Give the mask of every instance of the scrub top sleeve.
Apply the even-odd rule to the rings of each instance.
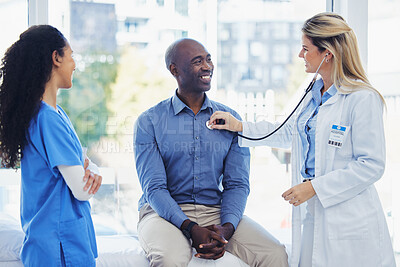
[[[48,111],[40,114],[37,121],[38,134],[43,147],[44,156],[47,160],[50,167],[53,169],[59,165],[65,165],[69,166],[78,165],[82,165],[82,150],[78,139],[65,120],[55,111]]]

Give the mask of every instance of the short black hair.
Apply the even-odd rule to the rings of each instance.
[[[165,55],[165,61],[167,69],[169,70],[169,66],[174,63],[175,59],[177,55],[179,45],[184,41],[186,40],[190,40],[200,44],[199,42],[193,39],[189,38],[181,38],[172,43],[167,49]]]
[[[177,48],[178,43],[182,40],[181,39],[172,43],[167,49],[165,54],[165,58],[166,68],[169,69],[169,67],[174,61],[176,56]]]

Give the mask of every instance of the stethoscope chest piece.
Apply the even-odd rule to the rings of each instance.
[[[210,130],[212,130],[214,129],[210,127],[213,125],[209,124],[209,121],[205,121],[207,122],[205,123],[207,128]]]

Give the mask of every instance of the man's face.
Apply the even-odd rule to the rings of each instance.
[[[211,80],[213,72],[214,66],[211,59],[211,56],[205,48],[199,43],[191,39],[187,39],[182,41],[179,46],[175,62],[177,73],[176,77],[180,88],[188,92],[205,92],[211,89]]]

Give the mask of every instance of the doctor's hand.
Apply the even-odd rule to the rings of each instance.
[[[212,114],[209,121],[209,126],[210,124],[212,129],[227,130],[235,132],[239,132],[243,131],[242,122],[238,120],[232,115],[229,112],[217,111],[216,112]],[[222,124],[218,124],[220,123],[222,119],[226,123]]]
[[[87,181],[83,189],[86,191],[89,189],[89,194],[96,194],[101,185],[102,181],[102,176],[100,175],[98,175],[92,172],[88,169],[89,164],[89,160],[86,158],[84,162],[84,166],[85,174],[83,178],[84,181]]]
[[[311,181],[307,181],[297,185],[284,192],[282,195],[283,198],[291,204],[295,206],[297,206],[303,203],[313,197],[316,193],[312,185]]]

